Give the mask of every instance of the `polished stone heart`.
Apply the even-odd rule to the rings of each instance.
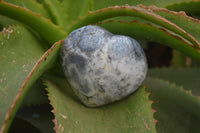
[[[113,102],[121,99],[129,95],[137,89],[141,84],[145,78],[147,70],[147,66],[145,54],[137,41],[127,36],[115,35],[98,26],[86,26],[76,30],[69,34],[67,38],[64,41],[60,51],[61,59],[61,64],[63,68],[64,73],[72,88],[76,94],[85,105],[92,107],[99,106]]]

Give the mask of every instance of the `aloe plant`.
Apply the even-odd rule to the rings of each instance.
[[[200,90],[199,75],[200,71],[199,67],[200,57],[200,19],[198,21],[200,1],[184,0],[168,0],[164,1],[150,0],[152,1],[138,0],[136,1],[130,0],[119,1],[105,0],[5,0],[0,0],[0,100],[0,133],[13,132],[41,132],[76,133],[83,132],[90,133],[110,132],[108,133],[157,132],[184,132],[191,133],[200,132]],[[143,47],[147,52],[152,50],[151,43],[157,47],[172,48],[164,55],[171,56],[170,60],[163,60],[169,64],[162,68],[157,65],[152,66],[149,63],[149,68],[147,76],[141,87],[135,92],[123,100],[97,108],[90,108],[82,105],[74,93],[65,79],[59,61],[59,51],[63,41],[71,31],[87,25],[97,25],[111,32],[111,33],[129,36],[141,41]],[[147,54],[147,58],[150,63],[154,58]],[[158,53],[154,53],[156,57],[163,53],[160,48]]]

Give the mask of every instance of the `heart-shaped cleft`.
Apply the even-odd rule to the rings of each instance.
[[[96,26],[85,26],[70,33],[64,41],[60,51],[61,59],[61,63],[65,75],[72,88],[76,94],[85,105],[91,107],[101,106],[121,99],[129,95],[137,89],[141,84],[145,78],[147,71],[147,64],[145,55],[143,50],[137,41],[127,36],[115,35],[100,27]]]

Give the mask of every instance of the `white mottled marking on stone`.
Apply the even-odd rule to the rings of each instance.
[[[72,32],[65,40],[63,45],[61,49],[61,61],[65,75],[71,85],[73,90],[84,104],[92,107],[99,106],[110,103],[123,98],[127,96],[136,90],[141,84],[145,78],[147,71],[147,67],[146,58],[144,53],[138,42],[133,39],[129,37],[125,36],[114,35],[107,31],[97,26],[86,26]]]

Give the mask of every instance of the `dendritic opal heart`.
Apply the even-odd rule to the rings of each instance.
[[[64,41],[60,51],[61,59],[61,63],[65,75],[72,88],[76,94],[85,105],[91,107],[101,106],[121,99],[125,97],[135,91],[141,84],[145,78],[147,71],[147,64],[145,55],[143,50],[137,41],[127,36],[115,35],[100,27],[96,26],[85,26],[70,33]]]

